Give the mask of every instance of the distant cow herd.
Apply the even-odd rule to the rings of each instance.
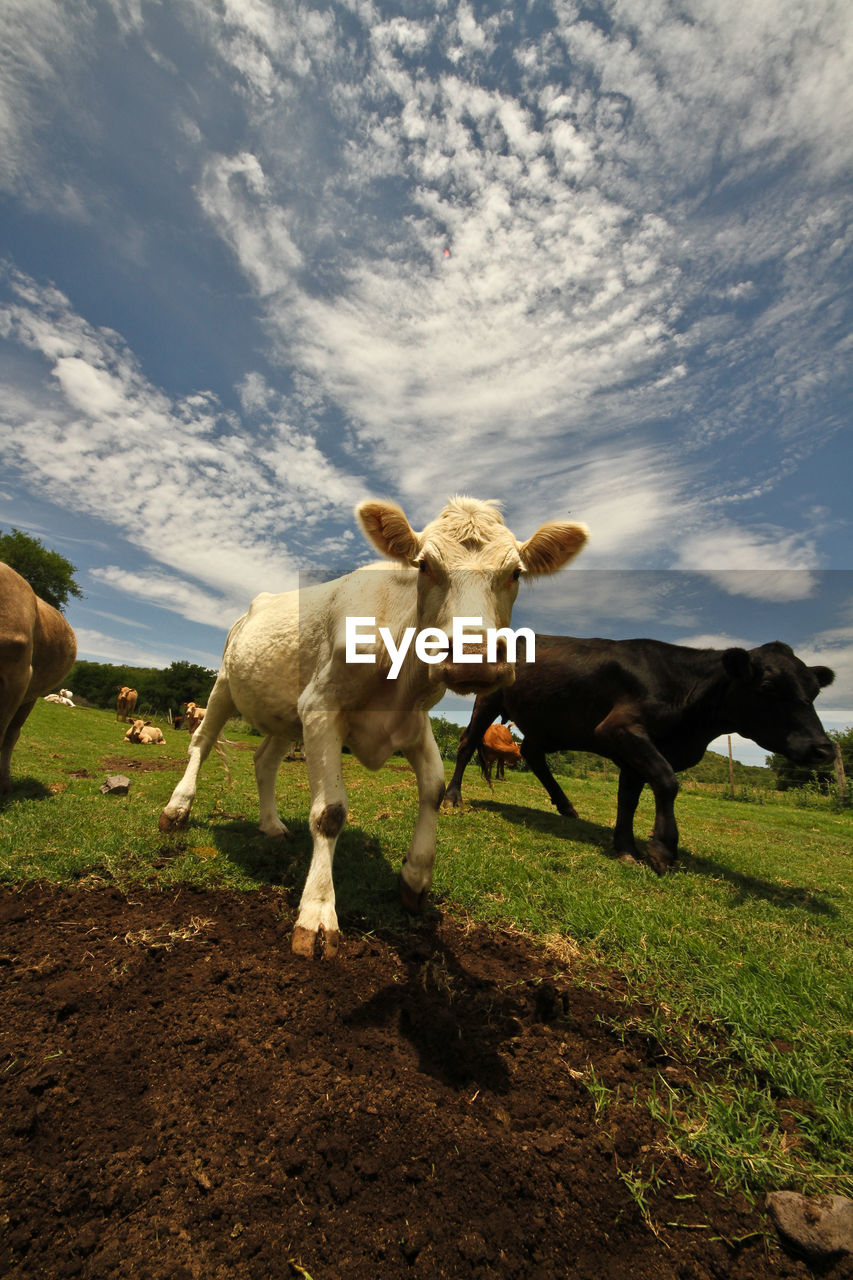
[[[386,561],[303,591],[258,596],[228,634],[223,661],[206,709],[188,702],[182,723],[191,731],[187,767],[159,818],[160,830],[180,829],[189,818],[201,767],[230,717],[238,712],[265,735],[254,756],[262,833],[277,838],[289,834],[275,807],[275,780],[280,762],[301,741],[308,770],[313,851],[291,943],[295,953],[334,956],[339,940],[332,869],[335,847],[348,813],[339,755],[344,744],[366,767],[376,770],[397,750],[407,756],[416,776],[419,803],[415,827],[399,878],[400,900],[413,913],[422,909],[431,884],[441,803],[460,804],[464,768],[476,752],[487,781],[524,759],[563,816],[578,816],[548,767],[547,754],[568,748],[595,752],[615,762],[619,772],[614,848],[624,860],[640,857],[632,827],[641,790],[648,784],[655,798],[654,828],[645,855],[656,872],[667,871],[677,856],[678,832],[674,814],[678,772],[697,763],[714,737],[735,732],[802,765],[815,766],[833,759],[834,749],[813,709],[814,698],[834,677],[829,667],[808,666],[780,641],[750,649],[694,649],[648,640],[612,640],[536,635],[510,660],[506,639],[520,579],[554,574],[576,556],[587,540],[586,526],[571,522],[548,522],[522,542],[505,525],[496,504],[459,496],[419,533],[393,502],[365,501],[356,510],[362,532]],[[0,794],[10,790],[10,758],[23,724],[39,696],[73,705],[70,690],[55,691],[75,663],[76,641],[69,623],[8,566],[0,564]],[[369,617],[399,648],[406,635],[450,634],[454,618],[478,618],[496,645],[468,643],[465,657],[446,651],[425,661],[410,647],[395,680],[389,680],[388,656],[345,662],[346,619]],[[427,714],[447,691],[476,694],[471,720],[461,735],[454,772],[445,796],[444,769]],[[161,730],[135,715],[137,690],[120,686],[115,719],[127,724],[126,742],[153,746],[164,741]],[[519,745],[509,727],[524,735]]]

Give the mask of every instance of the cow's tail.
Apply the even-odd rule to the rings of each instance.
[[[226,750],[227,740],[222,737],[216,739],[215,750],[221,761],[225,774],[226,782],[229,787],[232,785],[232,780],[228,757]]]
[[[478,761],[483,778],[486,780],[491,790],[495,790],[481,742],[477,748],[477,753]]]

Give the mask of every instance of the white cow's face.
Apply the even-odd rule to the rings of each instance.
[[[506,660],[506,642],[499,638],[496,647],[497,662],[486,661],[486,631],[509,627],[523,569],[522,563],[513,539],[505,554],[491,557],[469,552],[454,555],[455,548],[439,548],[431,540],[424,545],[416,562],[418,573],[418,630],[436,627],[452,638],[455,620],[470,619],[468,623],[456,622],[457,627],[473,638],[463,643],[464,655],[480,660],[471,662],[454,661],[452,651],[445,661],[430,667],[430,679],[443,682],[456,693],[482,692],[514,680],[514,669]],[[484,565],[490,558],[499,562]]]
[[[468,662],[454,661],[452,651],[444,661],[430,665],[430,679],[444,683],[455,692],[483,692],[514,680],[513,666],[507,662],[505,641],[498,639],[494,661],[486,661],[485,632],[508,627],[522,575],[536,576],[553,573],[578,553],[588,537],[585,526],[569,522],[544,525],[526,543],[519,543],[506,527],[495,505],[464,497],[453,499],[439,516],[419,534],[412,530],[402,510],[393,503],[363,502],[356,512],[368,537],[382,553],[417,569],[417,630],[435,628],[452,637],[455,619],[481,619],[481,625],[467,624],[464,631],[484,638],[464,644],[465,655],[483,660]]]

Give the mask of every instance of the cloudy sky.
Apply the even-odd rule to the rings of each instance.
[[[0,529],[23,528],[73,560],[85,598],[68,608],[83,658],[164,666],[179,657],[217,667],[226,630],[256,592],[297,586],[300,569],[347,569],[371,557],[354,523],[352,505],[368,495],[392,496],[420,528],[454,491],[498,499],[518,537],[567,513],[591,526],[591,544],[569,571],[520,595],[515,621],[573,634],[648,635],[686,644],[756,644],[780,637],[839,674],[818,705],[828,728],[853,724],[853,556],[851,552],[851,160],[853,156],[853,9],[846,0],[536,0],[532,3],[297,3],[275,0],[4,0],[0,15]]]

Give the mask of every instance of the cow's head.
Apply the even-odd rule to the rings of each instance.
[[[442,512],[420,533],[413,530],[401,508],[391,502],[365,501],[355,510],[367,538],[381,553],[417,571],[417,630],[434,627],[451,636],[454,618],[481,618],[483,627],[466,627],[471,634],[509,627],[521,576],[533,578],[554,573],[580,552],[587,539],[586,525],[569,522],[552,522],[541,526],[527,541],[520,543],[505,525],[496,504],[461,496],[451,499]],[[444,683],[456,693],[482,692],[513,681],[515,672],[506,659],[506,644],[498,639],[496,661],[486,662],[485,644],[467,643],[464,650],[468,657],[482,657],[482,661],[454,662],[450,653],[445,661],[429,666],[430,678]]]
[[[722,654],[723,665],[731,681],[726,694],[726,708],[737,731],[771,752],[779,752],[798,765],[815,766],[834,759],[834,746],[825,733],[812,704],[821,689],[834,680],[834,672],[826,666],[806,666],[785,643],[772,642],[751,650],[731,647]]]

